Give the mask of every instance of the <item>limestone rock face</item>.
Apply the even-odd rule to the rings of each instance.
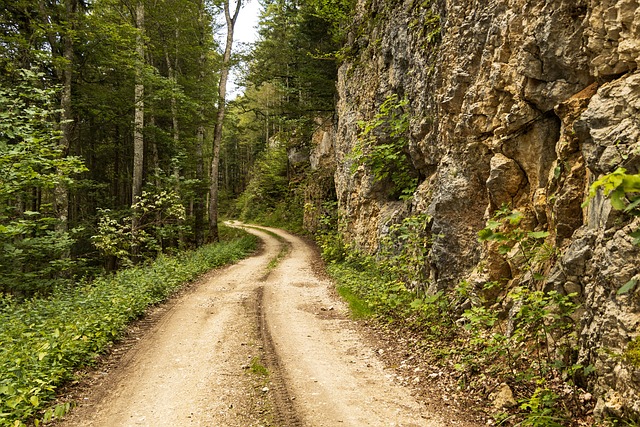
[[[499,271],[509,272],[505,263],[496,262],[496,253],[478,242],[477,233],[496,209],[505,203],[524,213],[528,229],[549,231],[548,243],[555,245],[559,254],[545,285],[566,293],[576,292],[583,305],[580,323],[580,356],[582,364],[595,364],[598,374],[590,381],[601,413],[640,413],[640,371],[620,358],[630,340],[640,334],[640,305],[637,295],[616,295],[621,285],[640,272],[640,248],[631,244],[629,218],[612,209],[607,199],[600,196],[582,208],[589,185],[603,174],[624,166],[632,174],[640,169],[640,6],[637,0],[431,0],[360,0],[344,63],[339,70],[337,116],[333,140],[316,145],[324,150],[333,145],[335,164],[335,187],[346,240],[373,253],[390,222],[415,213],[429,213],[434,241],[429,261],[433,282],[423,285],[431,289],[450,289],[461,280],[473,276],[476,282]],[[353,167],[354,153],[360,133],[359,121],[371,120],[384,100],[392,93],[407,99],[410,116],[408,153],[420,182],[410,202],[391,199],[365,166]]]

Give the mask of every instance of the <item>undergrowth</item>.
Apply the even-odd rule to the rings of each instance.
[[[72,378],[77,367],[89,364],[112,342],[120,337],[129,322],[143,315],[147,307],[162,301],[186,283],[213,268],[236,261],[249,254],[257,245],[256,238],[240,231],[223,228],[223,243],[208,246],[173,257],[161,255],[152,263],[127,269],[110,276],[101,277],[90,283],[80,284],[72,289],[56,289],[48,298],[35,298],[20,302],[8,296],[0,296],[0,426],[21,427],[30,422],[39,425],[54,418],[60,418],[69,408],[68,404],[49,409],[46,404],[53,399],[59,386]]]
[[[538,285],[544,278],[542,265],[557,255],[545,242],[547,232],[524,230],[521,225],[522,214],[505,208],[500,210],[479,234],[479,240],[499,241],[501,253],[517,265],[522,274],[522,282],[504,280],[486,283],[480,291],[467,282],[462,282],[453,288],[440,290],[431,283],[428,259],[434,237],[429,234],[429,216],[417,215],[390,226],[375,255],[366,255],[343,241],[339,234],[327,232],[318,238],[330,273],[336,281],[339,292],[350,304],[356,317],[372,317],[419,336],[419,346],[431,352],[437,363],[454,368],[460,392],[484,394],[484,390],[507,382],[518,399],[513,408],[493,411],[494,422],[502,425],[541,426],[567,425],[571,416],[579,409],[577,400],[586,376],[593,372],[593,367],[577,363],[575,325],[571,316],[578,307],[573,296],[542,290]],[[497,299],[483,300],[483,292],[487,295],[498,295]]]

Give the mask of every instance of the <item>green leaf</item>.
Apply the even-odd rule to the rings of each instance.
[[[545,279],[545,276],[539,273],[533,273],[534,280],[541,281]]]
[[[619,187],[610,193],[610,200],[613,207],[618,210],[624,210],[626,207],[625,197],[626,195],[623,188]]]
[[[617,292],[618,295],[622,295],[627,293],[633,290],[635,287],[638,281],[638,279],[634,277],[634,278],[629,281],[620,288]]]
[[[640,197],[639,197],[636,199],[625,208],[625,212],[629,212],[640,206]]]
[[[509,253],[511,251],[512,247],[508,245],[500,245],[498,249],[499,253],[503,255],[505,255]]]
[[[499,221],[493,220],[489,220],[487,223],[487,228],[494,230],[501,226],[502,223]]]
[[[523,217],[523,214],[517,211],[513,211],[513,212],[505,217],[505,219],[509,220],[510,224],[514,225],[518,225]]]
[[[410,305],[412,309],[418,309],[424,305],[424,301],[422,299],[418,298],[417,298],[413,300]]]
[[[15,409],[19,403],[23,401],[24,400],[22,396],[15,396],[11,398],[10,398],[5,401],[5,405],[13,409]]]
[[[33,394],[30,398],[30,402],[34,407],[38,407],[40,403],[38,396],[34,395]]]
[[[478,232],[478,240],[482,242],[483,241],[489,240],[494,235],[493,231],[489,228],[484,228],[486,229],[483,229]]]
[[[545,238],[549,236],[549,232],[541,231],[537,231],[539,232],[530,232],[529,231],[528,236],[535,239],[541,239]]]

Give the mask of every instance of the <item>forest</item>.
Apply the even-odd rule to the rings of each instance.
[[[136,2],[132,1],[3,1],[1,41],[0,45],[2,184],[0,237],[2,241],[0,290],[20,297],[46,293],[57,286],[157,256],[216,240],[217,200],[211,203],[212,182],[219,186],[220,209],[232,213],[236,199],[249,184],[249,173],[269,144],[305,146],[318,114],[331,115],[335,93],[336,52],[340,39],[340,26],[346,15],[336,15],[338,9],[323,10],[322,2],[267,1],[261,20],[260,41],[251,51],[240,48],[225,60],[222,47],[213,38],[214,31],[225,32],[223,2],[187,1]],[[227,106],[219,91],[222,73],[232,67],[241,69],[245,94],[229,102],[226,116],[219,116],[220,106]],[[260,198],[276,197],[289,188],[286,156],[277,160],[269,188],[262,189]],[[224,117],[222,140],[213,144],[218,118]],[[243,200],[259,211],[260,200]],[[221,153],[214,162],[214,151]]]
[[[42,425],[68,413],[69,403],[53,403],[61,386],[74,379],[74,369],[92,363],[123,335],[128,324],[205,272],[256,253],[257,238],[222,224],[225,219],[276,227],[314,238],[329,275],[356,318],[375,319],[375,327],[401,337],[408,353],[423,355],[443,388],[483,424],[510,426],[638,425],[640,346],[640,157],[637,115],[640,110],[640,45],[637,34],[637,6],[625,0],[536,1],[392,0],[0,0],[0,426]],[[246,1],[260,1],[258,39],[251,47],[233,41]],[[231,85],[243,88],[240,94],[228,94]]]

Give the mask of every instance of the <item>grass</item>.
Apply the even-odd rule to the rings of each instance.
[[[360,319],[372,317],[374,313],[373,309],[369,306],[365,300],[356,295],[348,286],[340,285],[337,287],[337,291],[341,296],[348,304],[351,312],[351,316],[355,319]]]
[[[269,273],[274,270],[290,251],[290,246],[288,242],[281,236],[267,229],[262,228],[257,226],[245,226],[248,228],[256,229],[269,235],[277,239],[282,245],[280,250],[278,254],[273,258],[269,262],[266,268],[268,274]]]
[[[59,288],[46,298],[35,298],[25,301],[17,301],[8,296],[0,295],[0,427],[22,427],[30,423],[38,425],[63,416],[69,405],[48,409],[48,402],[55,398],[57,389],[72,378],[78,367],[89,365],[112,342],[118,340],[130,322],[142,316],[148,307],[164,300],[186,284],[209,270],[239,260],[254,251],[258,240],[242,231],[226,229],[221,233],[225,240],[221,243],[207,246],[171,257],[162,255],[152,263],[120,271],[116,274],[98,278],[91,283],[79,284],[72,288]]]
[[[259,357],[254,357],[251,362],[250,365],[250,371],[255,374],[261,376],[265,377],[269,376],[269,371],[264,365],[263,366]]]

